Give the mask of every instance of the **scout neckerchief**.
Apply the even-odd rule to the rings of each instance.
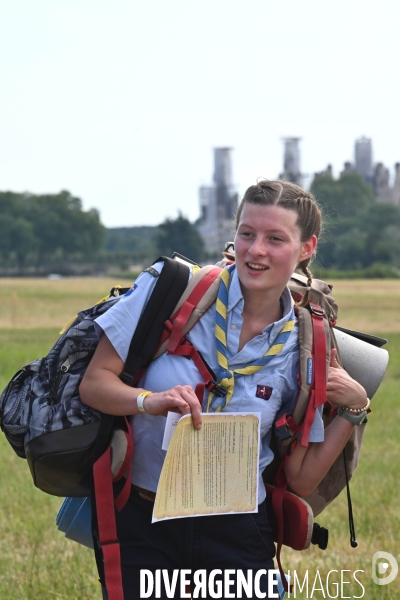
[[[240,376],[254,374],[268,364],[282,350],[294,327],[295,322],[293,318],[287,321],[279,333],[274,343],[262,357],[243,367],[236,368],[231,370],[228,368],[227,349],[227,317],[228,295],[229,288],[231,281],[231,269],[224,268],[220,276],[221,280],[218,295],[216,302],[216,311],[215,334],[217,349],[217,358],[219,367],[218,376],[218,385],[226,389],[226,394],[216,412],[222,411],[228,404],[233,394],[234,388],[235,378]],[[209,412],[212,406],[215,394],[210,392],[207,403],[207,407],[206,411]]]

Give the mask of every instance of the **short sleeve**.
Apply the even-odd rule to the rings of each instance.
[[[145,270],[136,280],[133,287],[121,298],[122,299],[102,315],[96,319],[96,329],[99,337],[105,333],[123,362],[125,362],[128,354],[130,344],[140,318],[157,282],[158,277]],[[165,263],[161,261],[153,265],[153,270],[160,274]]]

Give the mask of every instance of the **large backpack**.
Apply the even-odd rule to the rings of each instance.
[[[113,430],[118,425],[124,427],[124,423],[109,415],[104,415],[82,403],[79,396],[79,385],[98,343],[94,322],[96,318],[114,306],[130,288],[112,288],[110,295],[95,305],[79,313],[57,341],[47,356],[36,360],[20,369],[11,380],[0,397],[0,425],[13,449],[21,458],[26,458],[35,484],[40,489],[55,496],[87,496],[91,493],[93,464],[109,444]],[[150,361],[156,349],[165,321],[171,314],[188,282],[189,268],[180,262],[163,257],[164,267],[160,275],[153,269],[149,269],[158,280],[132,340],[124,370],[120,377],[129,384],[134,375]]]

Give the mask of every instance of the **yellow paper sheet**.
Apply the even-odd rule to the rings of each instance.
[[[158,485],[152,521],[182,517],[257,511],[259,436],[259,414],[249,413],[202,414],[202,426],[200,430],[194,430],[191,416],[182,417],[173,436],[165,460]]]

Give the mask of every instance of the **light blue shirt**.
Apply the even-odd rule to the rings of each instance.
[[[261,427],[260,432],[261,446],[259,458],[260,476],[258,502],[263,502],[266,494],[262,479],[262,471],[273,460],[273,454],[269,447],[273,423],[283,412],[291,413],[298,393],[297,375],[299,371],[298,326],[292,304],[290,291],[286,288],[282,295],[283,317],[265,328],[262,333],[251,340],[238,352],[244,302],[236,269],[233,267],[228,299],[227,324],[227,357],[230,370],[243,366],[264,355],[272,345],[285,323],[291,318],[295,318],[295,326],[281,352],[267,365],[254,374],[235,378],[234,392],[225,410],[232,412],[261,412]],[[131,340],[139,319],[158,279],[145,271],[136,280],[134,290],[126,295],[113,307],[95,321],[105,333],[121,358],[125,362]],[[156,491],[166,452],[161,449],[166,418],[142,414],[132,417],[132,422],[135,445],[132,467],[132,483],[145,489]],[[169,355],[165,353],[150,364],[137,386],[159,393],[178,385],[190,385],[195,389],[196,385],[203,381],[193,361],[181,356]],[[214,303],[192,328],[187,337],[204,358],[213,371],[217,372],[218,368],[214,330],[216,311]],[[318,411],[310,435],[310,441],[324,441],[324,429],[320,411]],[[269,400],[263,399],[262,386],[271,387]],[[222,399],[214,398],[213,411],[217,408]],[[160,273],[163,266],[161,262],[152,266]],[[205,412],[208,394],[207,390],[202,403]]]

